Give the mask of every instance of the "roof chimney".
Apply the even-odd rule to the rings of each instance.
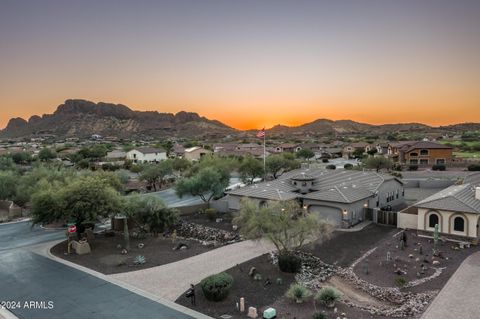
[[[480,186],[476,186],[475,191],[475,198],[478,200],[480,200]]]

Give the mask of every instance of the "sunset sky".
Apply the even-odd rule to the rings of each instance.
[[[122,1],[92,0],[70,1],[30,0],[0,0],[0,129],[13,117],[29,118],[33,114],[52,113],[65,99],[74,98],[125,104],[135,110],[156,110],[160,112],[192,111],[240,129],[268,127],[278,124],[295,125],[319,118],[348,119],[371,123],[421,122],[435,125],[462,122],[480,122],[480,1],[440,0],[350,0],[313,1],[221,0]]]

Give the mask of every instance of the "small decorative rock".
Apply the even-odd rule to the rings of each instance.
[[[237,231],[238,227],[238,225],[232,225],[232,229],[233,231]]]
[[[249,307],[248,310],[248,314],[246,315],[250,318],[255,319],[258,317],[257,308],[253,307]]]
[[[251,267],[249,271],[249,275],[250,277],[254,277],[254,276],[256,273],[256,269],[255,267]]]
[[[144,248],[144,244],[143,243],[139,243],[138,246],[139,250],[140,249]]]
[[[437,260],[433,260],[435,261],[432,261],[432,265],[438,265],[441,263]]]
[[[121,254],[124,255],[128,254],[128,253],[127,249],[122,249]]]

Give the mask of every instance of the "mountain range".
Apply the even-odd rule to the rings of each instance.
[[[120,137],[143,136],[157,137],[166,136],[173,136],[190,138],[221,137],[228,135],[242,134],[249,133],[249,131],[240,131],[218,121],[205,118],[196,113],[182,111],[175,114],[152,111],[135,111],[124,105],[101,102],[97,103],[79,99],[70,99],[59,105],[53,114],[35,115],[26,120],[21,118],[12,118],[4,129],[0,131],[0,137],[21,137],[34,135],[49,134],[68,137],[70,136],[83,137],[95,134]],[[419,123],[409,123],[374,125],[347,120],[338,120],[319,119],[297,126],[276,125],[267,131],[270,136],[295,135],[311,136],[329,134],[381,134],[397,132],[458,132],[476,130],[480,130],[480,123],[464,123],[446,126],[434,127]]]

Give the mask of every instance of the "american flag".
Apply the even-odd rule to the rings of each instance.
[[[258,134],[257,132],[256,137],[261,138],[265,137],[265,128],[261,129],[263,130],[258,131]]]

